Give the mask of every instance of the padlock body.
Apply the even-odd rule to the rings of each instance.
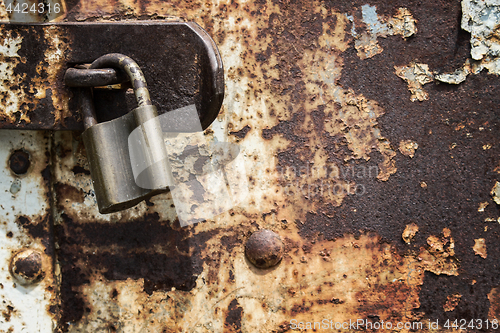
[[[163,137],[157,114],[156,108],[150,104],[135,109],[119,118],[92,126],[85,130],[82,135],[87,155],[96,198],[100,213],[105,214],[127,209],[156,194],[168,191],[168,186],[173,184]]]

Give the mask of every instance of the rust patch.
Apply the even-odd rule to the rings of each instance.
[[[278,234],[269,230],[263,229],[265,230],[260,230],[252,234],[247,241],[245,245],[245,254],[249,261],[257,267],[263,269],[271,268],[278,264],[281,260],[283,256],[284,246]]]
[[[449,229],[445,228],[443,231],[443,236],[441,237],[431,235],[427,239],[428,248],[421,248],[418,258],[424,270],[429,271],[437,275],[443,274],[450,275],[458,275],[459,262],[455,257],[455,246],[454,239],[450,235]]]
[[[473,249],[475,254],[480,256],[481,258],[486,259],[487,257],[487,252],[486,243],[484,238],[474,239],[475,245],[474,243]]]
[[[227,312],[226,319],[224,325],[224,332],[242,332],[241,329],[241,323],[243,312],[243,310],[239,304],[237,299],[235,299],[230,302]]]
[[[371,6],[367,4],[361,7],[362,13],[362,21],[366,26],[368,31],[357,32],[353,25],[352,32],[355,37],[355,48],[360,59],[367,59],[383,52],[383,48],[377,43],[377,37],[386,37],[390,35],[402,35],[404,39],[417,33],[416,22],[407,8],[399,8],[394,17],[387,18],[383,16],[379,18],[376,11],[376,7]]]
[[[156,24],[135,24],[129,20],[128,24],[116,24],[112,22],[90,25],[74,23],[68,24],[28,25],[2,25],[2,42],[6,46],[5,50],[0,50],[0,56],[4,62],[10,64],[0,74],[5,79],[4,84],[0,89],[0,98],[3,97],[6,107],[2,115],[3,121],[0,126],[4,128],[55,129],[83,130],[83,123],[74,89],[65,86],[63,77],[67,68],[75,64],[91,62],[103,54],[117,52],[126,54],[134,58],[142,67],[150,84],[149,88],[160,114],[191,104],[196,104],[202,127],[206,129],[217,116],[224,93],[222,72],[219,54],[214,50],[212,41],[199,31],[197,26],[190,26],[181,22],[156,22]],[[125,90],[96,89],[95,96],[98,120],[109,120],[123,114],[136,104],[134,98],[126,94]],[[146,39],[135,37],[140,33],[162,36],[163,40],[153,45],[148,44]],[[176,119],[167,125],[176,128],[184,124],[184,119]],[[165,77],[182,78],[178,80],[166,80]],[[169,52],[164,53],[164,45],[168,45]],[[163,53],[162,57],[152,57],[153,53],[157,55]],[[150,50],[157,47],[156,51]]]
[[[19,175],[27,173],[28,170],[31,164],[30,160],[30,156],[29,153],[23,150],[17,150],[12,153],[12,154],[9,159],[9,166],[11,170],[15,173]]]
[[[490,303],[490,306],[488,314],[488,318],[491,320],[495,319],[500,320],[500,288],[496,287],[497,288],[492,288],[490,292],[488,294],[488,299]]]
[[[409,140],[404,140],[399,143],[399,150],[402,154],[411,158],[412,158],[415,156],[415,152],[418,147],[418,145],[415,141]]]
[[[487,202],[481,202],[479,203],[478,212],[484,212],[484,209],[490,204]]]

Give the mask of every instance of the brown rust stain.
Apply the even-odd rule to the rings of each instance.
[[[424,270],[429,271],[437,275],[445,274],[446,275],[458,275],[459,262],[455,255],[455,244],[453,239],[450,235],[449,229],[445,228],[443,231],[443,236],[436,236],[432,235],[427,238],[428,248],[421,248],[418,258]]]
[[[241,322],[242,318],[243,310],[239,304],[237,299],[233,299],[229,304],[229,306],[227,310],[227,313],[224,325],[224,332],[242,332],[241,329]]]
[[[500,288],[496,287],[497,288],[492,288],[488,294],[488,299],[490,303],[490,306],[488,314],[488,318],[491,320],[496,319],[496,320],[500,320]]]
[[[74,187],[67,184],[56,184],[55,187],[57,192],[57,196],[66,202],[77,203],[83,203],[85,194],[83,190],[79,188]]]
[[[6,310],[2,311],[2,315],[4,319],[5,322],[9,322],[11,319],[13,313],[14,315],[15,311],[14,307],[10,305],[6,305],[5,309]]]
[[[69,97],[67,91],[63,86],[64,65],[70,52],[67,45],[67,40],[59,28],[55,27],[46,27],[37,32],[29,26],[22,26],[12,27],[2,26],[6,31],[2,31],[2,43],[9,46],[7,51],[0,55],[3,61],[9,65],[3,74],[5,77],[0,91],[6,91],[2,94],[4,105],[7,106],[2,114],[4,121],[12,123],[23,124],[35,123],[49,125],[57,123],[64,123],[64,118],[67,117]]]

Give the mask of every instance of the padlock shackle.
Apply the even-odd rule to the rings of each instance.
[[[79,88],[80,103],[81,111],[83,116],[84,124],[84,128],[86,129],[97,124],[95,109],[93,101],[93,93],[92,88]]]
[[[109,68],[109,67],[121,69],[129,76],[136,98],[138,106],[139,107],[152,104],[144,75],[138,64],[131,58],[125,55],[118,53],[110,53],[100,57],[93,62],[90,67],[92,69],[105,68]]]

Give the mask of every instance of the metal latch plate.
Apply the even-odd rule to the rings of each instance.
[[[161,21],[129,21],[122,22],[23,24],[0,23],[0,50],[0,61],[5,63],[5,76],[9,83],[4,85],[9,91],[4,96],[4,108],[0,113],[0,128],[44,129],[59,130],[83,130],[82,117],[78,111],[79,103],[73,89],[64,85],[64,72],[75,64],[89,63],[105,53],[122,53],[136,60],[142,68],[159,114],[195,103],[203,129],[207,128],[217,116],[222,103],[224,92],[224,83],[222,61],[216,46],[208,34],[196,23]],[[96,111],[102,122],[120,116],[123,111],[128,109],[126,90],[113,90],[95,94]]]

